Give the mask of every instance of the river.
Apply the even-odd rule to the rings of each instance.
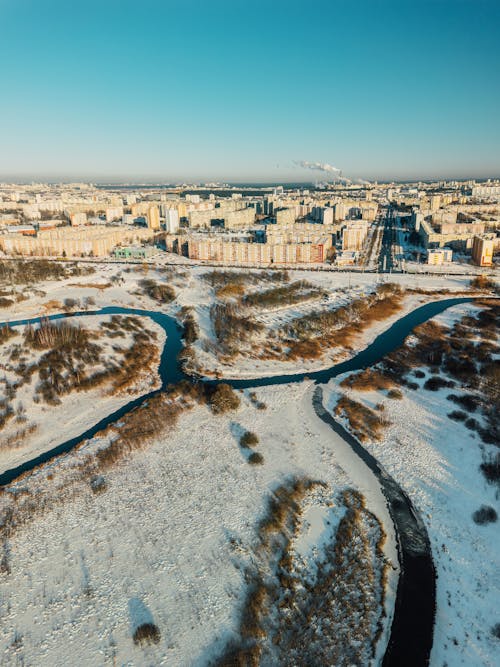
[[[435,571],[429,538],[424,522],[405,492],[380,464],[323,406],[321,385],[344,372],[360,370],[375,364],[392,351],[400,346],[415,327],[454,305],[471,301],[471,298],[455,298],[437,301],[421,306],[397,321],[363,350],[349,360],[320,371],[249,379],[223,380],[237,389],[251,388],[303,381],[307,377],[318,384],[313,396],[313,406],[317,416],[338,433],[375,475],[385,496],[397,539],[400,569],[393,620],[388,645],[382,662],[385,667],[420,666],[428,664],[432,647],[435,610]],[[92,315],[135,315],[148,317],[164,329],[167,337],[161,356],[159,370],[161,388],[133,400],[107,416],[79,435],[0,475],[0,486],[11,483],[22,474],[59,455],[68,452],[83,440],[88,439],[138,406],[146,399],[165,389],[167,385],[185,379],[192,381],[177,364],[177,354],[182,348],[182,330],[175,319],[163,313],[120,307],[107,307],[96,311],[51,315],[49,320]],[[9,322],[11,327],[39,322],[39,317]]]

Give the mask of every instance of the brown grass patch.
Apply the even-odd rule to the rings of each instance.
[[[372,391],[384,389],[389,389],[394,386],[394,382],[380,370],[376,369],[368,369],[352,374],[340,382],[340,387],[347,387],[359,391]]]
[[[259,526],[259,543],[253,572],[246,574],[250,581],[240,618],[239,630],[240,640],[229,644],[220,658],[210,664],[220,667],[278,664],[308,665],[333,664],[337,665],[366,664],[373,655],[382,627],[383,609],[388,565],[385,561],[383,547],[386,537],[381,525],[373,514],[366,510],[363,497],[351,489],[342,494],[341,500],[346,509],[336,533],[326,545],[324,555],[318,559],[316,575],[306,574],[297,562],[293,544],[301,529],[301,517],[305,499],[317,487],[328,488],[323,483],[305,479],[297,479],[276,489],[270,501],[268,511]]]
[[[245,288],[242,284],[234,283],[230,283],[216,289],[215,294],[217,298],[226,298],[239,297],[243,296],[245,292]]]
[[[69,287],[80,288],[84,289],[87,288],[91,288],[99,290],[104,290],[109,288],[112,287],[112,284],[108,282],[109,283],[71,283],[67,286]]]
[[[41,305],[45,311],[61,310],[63,309],[63,305],[60,301],[56,300],[50,300]]]
[[[388,426],[390,422],[383,418],[381,414],[364,405],[343,395],[339,400],[335,409],[335,415],[346,417],[349,423],[350,430],[360,442],[366,442],[370,440],[381,440],[384,428]]]

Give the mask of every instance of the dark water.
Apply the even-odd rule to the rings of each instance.
[[[400,569],[393,620],[388,644],[383,660],[384,667],[407,667],[428,665],[433,641],[434,620],[436,604],[435,581],[436,577],[429,537],[424,522],[405,492],[372,455],[364,449],[356,439],[323,407],[321,387],[317,387],[313,396],[313,407],[317,415],[348,443],[354,451],[376,476],[387,502],[389,512],[395,528]]]
[[[322,401],[322,389],[317,387],[312,401],[317,415],[342,437],[375,474],[387,500],[397,539],[401,573],[399,577],[394,616],[388,646],[382,663],[387,667],[408,667],[428,664],[432,647],[435,607],[435,572],[428,534],[422,519],[403,490],[371,454],[325,410]],[[300,382],[309,377],[319,384],[326,383],[332,378],[346,372],[363,369],[376,363],[393,350],[399,347],[414,328],[450,307],[471,300],[467,298],[456,298],[426,304],[400,319],[365,349],[349,360],[320,371],[251,379],[226,381],[236,389]],[[166,331],[167,338],[161,357],[159,371],[163,389],[170,383],[189,378],[182,372],[175,358],[182,347],[181,330],[174,318],[162,313],[118,307],[108,307],[101,310],[49,316],[52,321],[69,317],[101,314],[141,315],[149,317]],[[137,407],[146,399],[159,393],[155,391],[127,403],[79,435],[19,466],[0,474],[0,485],[8,484],[24,473],[60,454],[68,452],[83,440],[93,437],[96,433]],[[38,322],[39,318],[10,322],[11,326]]]
[[[307,377],[321,384],[326,383],[332,378],[346,372],[360,370],[373,365],[381,360],[386,355],[403,344],[404,340],[415,327],[425,322],[448,308],[472,300],[467,298],[456,298],[431,303],[421,306],[397,321],[387,330],[381,334],[366,348],[349,360],[319,371],[252,379],[236,380],[227,381],[235,388],[245,388],[261,386],[268,386],[292,382],[301,382]]]

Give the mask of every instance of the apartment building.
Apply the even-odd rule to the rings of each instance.
[[[368,233],[368,225],[363,222],[349,224],[342,229],[342,251],[358,251],[362,249]]]
[[[440,248],[436,249],[429,249],[427,256],[427,264],[435,266],[439,265],[443,265],[445,263],[452,262],[453,254],[452,250],[448,248]]]
[[[84,212],[75,212],[70,215],[70,221],[72,226],[86,225],[87,221],[87,214]]]
[[[231,264],[286,264],[309,263],[320,263],[325,261],[329,249],[332,245],[331,237],[326,236],[313,243],[253,243],[243,240],[224,240],[213,238],[198,239],[191,237],[187,238],[188,256],[195,260],[221,262]]]
[[[478,266],[491,266],[493,263],[493,258],[495,246],[495,239],[493,235],[484,235],[482,236],[474,236],[472,244],[472,262]]]
[[[479,199],[489,199],[500,200],[500,183],[496,182],[498,183],[491,184],[475,185],[471,190],[472,197]]]
[[[472,242],[473,236],[484,232],[485,227],[484,223],[443,223],[436,230],[427,220],[423,219],[420,223],[419,233],[423,244],[425,248],[441,247],[452,244],[459,243],[467,246],[467,242]]]
[[[292,225],[297,218],[297,211],[295,207],[291,208],[284,208],[276,209],[275,211],[276,225],[280,226],[283,225]]]
[[[153,234],[152,230],[143,228],[105,227],[96,225],[89,228],[60,227],[52,230],[40,231],[34,236],[27,236],[17,233],[10,233],[0,236],[0,248],[7,254],[30,256],[104,256],[108,256],[115,246],[123,244],[132,244],[152,238]]]
[[[209,229],[212,225],[212,221],[218,220],[222,221],[225,229],[234,230],[251,228],[255,223],[255,208],[233,208],[232,206],[226,207],[213,208],[206,210],[194,210],[189,212],[189,227],[195,229]],[[237,200],[229,203],[238,204]]]
[[[148,208],[146,216],[147,224],[148,228],[157,232],[160,228],[160,216],[158,206],[154,205]]]

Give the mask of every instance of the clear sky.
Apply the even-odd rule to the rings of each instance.
[[[367,178],[500,176],[500,0],[135,0],[0,0],[0,177],[61,177],[183,180],[198,179],[301,181],[322,176],[294,164],[300,160],[328,162],[343,169],[344,175]]]

